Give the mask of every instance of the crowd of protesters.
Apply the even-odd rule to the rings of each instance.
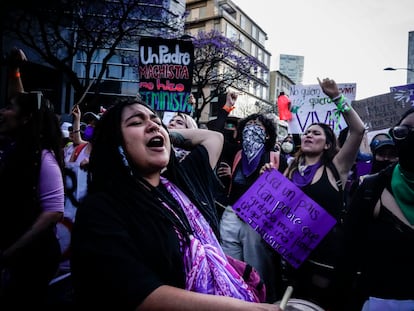
[[[408,250],[414,243],[414,165],[411,157],[414,140],[414,108],[409,109],[390,130],[373,136],[370,145],[369,171],[356,176],[351,193],[347,187],[352,171],[360,157],[360,146],[366,130],[360,117],[332,79],[318,80],[320,86],[347,125],[346,139],[340,141],[330,125],[318,122],[308,126],[297,142],[286,129],[281,138],[281,128],[290,122],[291,115],[277,123],[265,114],[255,113],[241,119],[230,115],[237,103],[237,93],[229,91],[216,120],[209,122],[204,129],[189,115],[178,113],[166,124],[154,110],[139,98],[119,98],[98,113],[83,111],[76,104],[71,112],[72,122],[61,122],[53,110],[53,105],[40,93],[27,92],[22,84],[19,68],[27,60],[23,50],[13,49],[8,60],[8,102],[0,108],[0,310],[20,310],[27,307],[51,310],[59,306],[50,294],[51,283],[65,271],[70,277],[70,310],[285,310],[285,288],[293,287],[292,297],[322,310],[338,311],[351,310],[414,310],[414,254]],[[263,238],[262,232],[241,218],[234,205],[262,175],[275,169],[333,218],[335,223],[299,267],[294,267]],[[290,109],[289,98],[283,94],[286,110]],[[69,233],[62,230],[66,220],[70,222]]]

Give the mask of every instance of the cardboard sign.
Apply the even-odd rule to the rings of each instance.
[[[403,113],[411,107],[411,104],[403,101],[396,101],[394,93],[388,93],[379,95],[352,102],[353,107],[367,127],[369,132],[386,129],[395,125],[399,120]]]
[[[401,103],[402,105],[406,104],[409,106],[414,106],[414,83],[411,83],[413,84],[409,84],[400,86],[395,86],[390,88],[390,92],[394,93],[394,99]]]
[[[149,104],[154,109],[158,111],[166,111],[191,113],[193,107],[188,102],[188,98],[191,92],[194,58],[194,48],[192,42],[187,40],[178,40],[155,38],[142,38],[139,42],[139,92],[143,100]]]
[[[262,174],[256,181],[233,206],[233,208],[237,215],[247,223],[262,236],[264,240],[295,268],[299,267],[312,251],[320,242],[336,223],[336,220],[319,205],[311,199],[299,188],[278,171],[273,169]]]
[[[289,132],[291,133],[302,134],[310,124],[318,122],[329,124],[335,132],[337,134],[347,126],[342,116],[338,120],[334,115],[336,111],[336,106],[329,97],[324,94],[319,84],[313,85],[295,85],[291,86],[289,97],[291,101],[292,120],[289,121]],[[356,83],[338,84],[338,88],[346,97],[350,102],[355,99],[356,93]]]

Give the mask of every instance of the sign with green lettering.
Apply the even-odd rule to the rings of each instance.
[[[139,92],[142,98],[153,108],[158,111],[166,111],[190,113],[193,108],[188,102],[188,98],[191,93],[193,64],[194,62],[194,48],[192,42],[188,40],[167,39],[157,38],[142,38],[139,42],[139,59],[138,63],[139,69]]]

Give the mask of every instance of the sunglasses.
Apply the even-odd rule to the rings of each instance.
[[[410,133],[414,131],[414,127],[411,127],[407,125],[398,125],[400,126],[395,126],[391,131],[391,133],[394,139],[397,140],[402,140],[406,138]]]

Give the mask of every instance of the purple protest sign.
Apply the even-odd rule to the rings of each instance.
[[[266,242],[294,267],[299,267],[312,251],[336,223],[336,220],[319,205],[311,199],[300,189],[278,171],[273,168],[261,175],[256,181],[239,199],[233,206],[233,208],[237,215],[247,223],[261,235]]]

